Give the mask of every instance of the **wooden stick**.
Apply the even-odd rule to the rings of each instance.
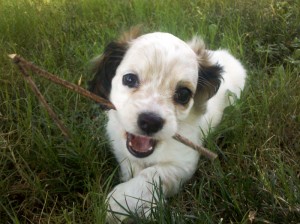
[[[98,103],[105,106],[109,109],[115,109],[114,105],[110,102],[87,90],[79,86],[62,79],[57,76],[46,71],[42,69],[30,62],[29,62],[20,56],[13,54],[9,55],[9,56],[13,61],[15,63],[22,66],[47,79],[66,88],[78,93],[88,98],[93,100]]]
[[[110,102],[104,99],[77,85],[73,84],[54,75],[42,69],[30,62],[19,56],[15,54],[12,54],[8,56],[16,63],[26,79],[30,78],[30,82],[34,84],[34,83],[30,76],[26,73],[25,68],[30,70],[39,75],[55,83],[67,88],[80,94],[92,100],[105,106],[109,109],[116,109],[114,105]],[[177,133],[172,138],[176,140],[187,146],[197,151],[204,156],[213,161],[217,158],[217,154],[216,154],[201,146],[195,144]],[[54,113],[46,102],[46,104],[48,108]],[[63,133],[68,129],[63,130],[61,129]],[[37,96],[42,94],[39,92]],[[59,127],[59,123],[56,122]],[[56,118],[53,117],[54,121]],[[35,92],[37,91],[33,90]]]
[[[31,77],[27,72],[22,66],[22,65],[14,61],[17,65],[23,76],[23,77],[27,82],[32,90],[39,100],[41,104],[42,104],[56,124],[61,131],[64,136],[68,139],[70,138],[70,135],[67,129],[55,113],[48,104],[46,100],[42,94],[39,90],[35,83]],[[14,57],[13,55],[9,55],[10,58],[14,59]]]
[[[216,159],[218,156],[218,155],[211,151],[199,145],[197,145],[192,142],[186,138],[182,136],[177,133],[173,136],[173,140],[174,139],[193,149],[197,151],[202,155],[206,157],[212,161]]]

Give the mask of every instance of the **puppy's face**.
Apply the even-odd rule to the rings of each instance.
[[[151,155],[158,144],[165,139],[170,138],[178,131],[179,126],[189,115],[195,103],[201,106],[217,89],[220,81],[219,76],[220,68],[216,65],[210,65],[206,54],[202,44],[199,40],[194,39],[189,45],[171,34],[163,33],[150,33],[127,41],[123,41],[109,45],[100,59],[99,59],[95,77],[90,84],[90,89],[94,92],[109,99],[115,105],[117,112],[117,117],[123,130],[127,148],[135,157],[145,157]]]

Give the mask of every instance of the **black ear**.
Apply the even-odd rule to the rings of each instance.
[[[128,48],[129,43],[141,35],[141,26],[135,26],[128,31],[122,34],[118,40],[107,45],[105,49],[103,54],[92,62],[93,63],[91,71],[94,76],[92,80],[88,82],[88,90],[108,100],[109,100],[109,97],[111,89],[111,82],[116,72],[117,68],[120,64]]]
[[[221,83],[222,77],[223,68],[218,64],[212,64],[210,58],[209,52],[206,50],[204,42],[199,36],[195,36],[188,42],[187,42],[192,49],[196,54],[198,56],[199,66],[198,79],[197,90],[195,96],[196,97],[198,102],[204,102],[206,101],[214,95],[215,95],[218,90]]]
[[[93,63],[91,71],[94,76],[92,80],[88,82],[88,90],[108,100],[109,100],[109,97],[111,89],[111,82],[116,72],[117,68],[121,62],[126,52],[127,48],[127,43],[123,42],[122,43],[116,42],[112,42],[107,45],[105,49],[103,54],[92,62]]]
[[[200,95],[201,99],[206,100],[207,100],[216,94],[220,86],[222,78],[222,73],[223,69],[219,64],[215,64],[211,65],[207,64],[205,65],[200,65],[198,76],[197,93],[197,95]]]

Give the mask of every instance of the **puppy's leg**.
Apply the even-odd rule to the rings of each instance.
[[[136,213],[140,216],[149,217],[151,209],[155,204],[159,197],[158,192],[159,194],[158,188],[160,183],[162,188],[163,197],[168,196],[177,192],[182,182],[186,181],[193,174],[195,167],[185,168],[169,164],[162,164],[151,167],[149,167],[143,170],[135,177],[124,183],[117,185],[109,195],[107,199],[108,207],[107,221],[110,223],[118,223],[125,219],[129,211]]]

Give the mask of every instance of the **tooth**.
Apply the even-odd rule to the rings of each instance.
[[[129,146],[132,147],[132,142],[129,142]]]

